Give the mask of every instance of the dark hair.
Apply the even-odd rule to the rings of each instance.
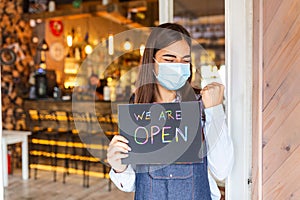
[[[153,73],[154,67],[154,58],[157,52],[158,51],[178,41],[185,40],[190,47],[192,42],[189,32],[182,26],[178,24],[174,23],[166,23],[160,25],[152,30],[148,38],[144,52],[140,69],[136,84],[136,88],[134,103],[151,103],[156,101],[159,94],[158,89],[156,82],[156,78]],[[191,91],[183,88],[191,87],[190,84],[187,84],[180,90],[185,91]],[[192,65],[190,68],[192,75]],[[188,80],[190,83],[191,75]]]

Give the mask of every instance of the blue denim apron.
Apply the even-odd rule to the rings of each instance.
[[[205,156],[202,163],[184,164],[174,164],[162,167],[163,166],[147,165],[140,165],[136,166],[136,183],[135,200],[201,200],[211,200],[211,194],[208,179],[207,164],[207,160]]]

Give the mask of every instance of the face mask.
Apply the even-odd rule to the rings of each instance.
[[[155,74],[155,71],[154,73],[159,83],[165,88],[169,90],[177,90],[183,87],[187,80],[190,76],[190,64],[188,63],[159,63],[154,59],[155,61],[158,65],[158,75]]]

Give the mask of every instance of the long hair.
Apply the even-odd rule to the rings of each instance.
[[[153,29],[148,38],[144,52],[140,69],[138,77],[136,83],[136,88],[134,102],[137,103],[151,103],[157,101],[159,93],[156,81],[156,78],[153,72],[154,70],[154,58],[157,52],[158,51],[178,41],[185,40],[190,47],[192,42],[190,36],[188,32],[185,28],[178,24],[172,23],[165,23]],[[186,84],[180,91],[187,91],[191,92],[190,89],[187,90],[183,88],[190,88],[190,84]],[[192,75],[192,66],[190,66],[191,75]],[[188,83],[191,79],[191,76],[189,76]]]

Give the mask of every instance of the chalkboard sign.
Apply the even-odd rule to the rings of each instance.
[[[189,162],[202,162],[202,144],[201,111],[201,107],[200,102],[193,102],[169,103],[137,104],[118,105],[119,133],[129,140],[129,145],[132,150],[127,158],[121,160],[123,164],[165,164]]]

